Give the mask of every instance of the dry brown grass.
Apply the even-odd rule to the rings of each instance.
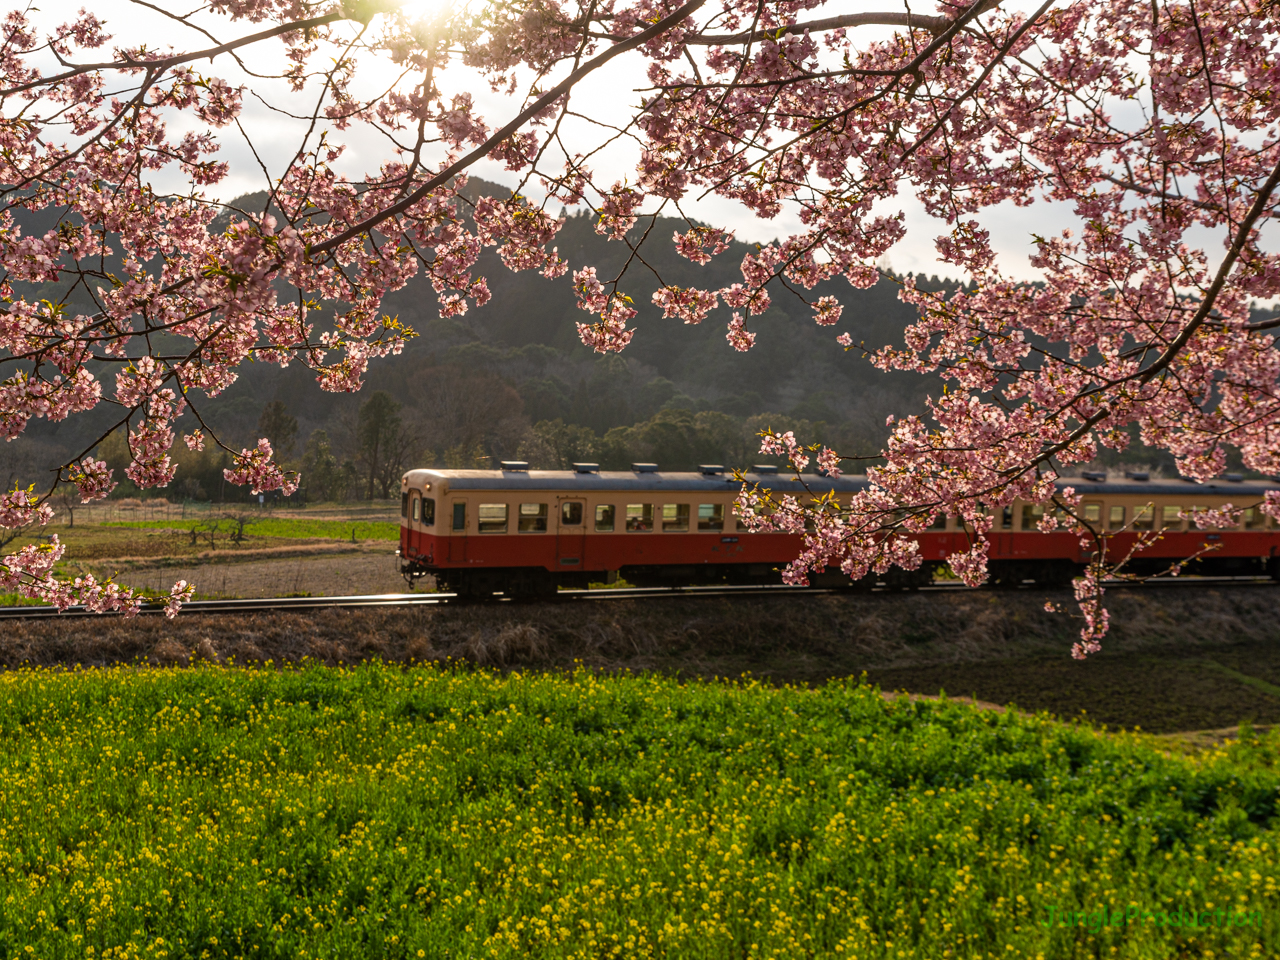
[[[270,559],[274,560],[316,556],[368,552],[390,553],[395,549],[384,542],[371,541],[352,543],[343,541],[272,538],[260,538],[257,543],[275,543],[279,546],[248,546],[223,548],[215,551],[205,550],[184,555],[156,552],[149,555],[113,555],[108,558],[111,562],[139,567],[152,567],[156,568],[195,564],[238,563],[248,561]]]
[[[101,664],[148,657],[159,639],[209,636],[230,650],[248,635],[275,661],[308,657],[334,663],[372,655],[391,660],[411,659],[407,647],[498,666],[518,664],[565,665],[578,661],[599,668],[666,669],[675,666],[698,675],[739,675],[744,671],[799,680],[857,671],[1065,656],[1077,627],[1069,617],[1044,612],[1042,594],[958,593],[939,594],[794,597],[693,598],[683,597],[532,604],[505,603],[267,615],[185,616],[171,622],[152,617],[14,621],[0,622],[0,667],[22,662]],[[1202,650],[1280,639],[1280,590],[1260,587],[1225,590],[1157,590],[1118,592],[1111,597],[1113,632],[1106,645],[1109,652],[1130,654],[1191,647]],[[253,572],[257,563],[229,565]],[[164,570],[166,579],[182,571]]]
[[[941,690],[991,703],[1074,716],[1084,709],[1096,721],[1157,731],[1224,728],[1247,718],[1259,723],[1280,723],[1280,698],[1195,666],[1210,657],[1261,677],[1280,668],[1280,588],[1116,591],[1111,597],[1113,631],[1104,655],[1080,666],[1067,656],[1077,625],[1069,618],[1043,611],[1044,594],[986,592],[902,595],[660,599],[520,604],[510,603],[253,615],[158,617],[12,621],[0,622],[0,667],[213,662],[296,662],[305,659],[338,666],[376,658],[395,662],[460,661],[497,669],[566,669],[578,664],[597,670],[655,671],[693,678],[753,676],[775,682],[807,684],[864,673],[887,688],[934,696]]]

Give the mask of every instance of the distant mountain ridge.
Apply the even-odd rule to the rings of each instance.
[[[662,410],[717,411],[742,420],[766,414],[843,428],[843,435],[859,437],[858,447],[874,446],[883,437],[886,414],[920,409],[923,395],[938,384],[911,373],[883,373],[833,340],[843,330],[874,347],[900,341],[903,328],[915,320],[915,310],[897,299],[898,284],[889,276],[869,290],[858,290],[840,278],[805,293],[810,299],[831,294],[845,306],[838,327],[817,327],[808,306],[779,283],[771,287],[772,307],[747,325],[759,336],[755,348],[744,355],[733,350],[723,336],[730,312],[722,308],[699,326],[664,318],[650,300],[660,282],[646,266],[635,262],[620,286],[636,304],[635,340],[621,356],[599,357],[580,343],[574,324],[591,318],[577,308],[570,275],[549,281],[534,271],[511,273],[492,248],[485,249],[472,273],[487,277],[493,300],[455,319],[440,319],[436,295],[422,275],[384,299],[384,309],[419,332],[401,355],[372,363],[362,395],[324,394],[307,368],[246,364],[237,383],[218,399],[200,401],[203,415],[234,445],[253,442],[260,411],[272,400],[283,400],[298,419],[300,438],[322,428],[338,442],[362,397],[384,389],[420,418],[433,418],[422,378],[442,378],[464,393],[491,377],[510,388],[501,427],[477,442],[443,428],[448,443],[478,443],[495,455],[514,455],[520,422],[561,421],[602,436],[611,429],[642,423]],[[756,246],[738,240],[704,267],[677,255],[671,236],[688,228],[684,221],[663,217],[650,227],[644,218],[628,237],[665,283],[714,289],[741,281],[740,260]],[[569,213],[555,244],[572,269],[594,264],[601,279],[612,279],[632,252],[626,244],[597,235],[591,215]],[[90,441],[116,411],[102,409],[101,414],[58,424],[35,421],[29,434],[53,456]],[[267,207],[265,191],[232,200],[214,225],[224,229],[238,208],[256,214]],[[464,192],[472,201],[482,195],[509,196],[509,188],[473,178]],[[954,289],[956,283],[920,276],[916,283],[928,289]],[[40,230],[48,216],[31,215],[27,230]],[[92,309],[86,297],[76,295],[74,309]],[[42,291],[56,297],[56,284]],[[323,329],[324,310],[314,318]]]

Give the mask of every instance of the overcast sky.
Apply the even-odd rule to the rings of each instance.
[[[196,64],[198,70],[244,85],[259,96],[246,92],[242,123],[255,145],[257,158],[234,126],[218,131],[222,159],[230,161],[232,174],[209,193],[223,201],[266,186],[268,174],[276,178],[297,148],[302,125],[281,116],[266,104],[305,114],[315,102],[316,90],[292,95],[283,84],[256,80],[242,74],[229,56]],[[1032,235],[1054,233],[1073,223],[1066,206],[1040,201],[1026,208],[1007,203],[987,210],[977,218],[990,231],[1004,271],[1013,277],[1034,278],[1028,259],[1033,252]],[[622,55],[593,75],[573,93],[572,109],[604,123],[618,123],[631,115],[646,82],[641,59]],[[107,22],[115,43],[187,49],[209,46],[209,39],[158,14],[123,0],[98,0],[92,7]],[[885,259],[896,271],[946,273],[948,268],[936,259],[934,238],[947,230],[945,224],[928,217],[909,193],[880,212],[906,212],[908,235]],[[733,229],[742,241],[766,242],[800,229],[799,221],[789,209],[770,221],[758,219],[736,204],[716,197],[700,200],[691,196],[681,203],[687,214],[712,224]],[[445,73],[440,84],[446,97],[463,90],[471,92],[491,129],[507,120],[517,104],[492,92],[477,76],[460,68]],[[340,165],[343,172],[355,179],[393,155],[389,144],[378,136],[350,131],[332,134],[349,148]],[[635,177],[635,146],[621,143],[594,158],[592,165],[603,184]],[[394,75],[389,63],[365,63],[359,89],[368,92],[386,85]],[[511,186],[517,179],[495,162],[481,161],[469,171],[474,175]],[[603,139],[598,129],[578,121],[566,128],[567,136],[591,149]],[[220,40],[253,32],[260,27],[206,20]],[[873,2],[829,4],[821,11],[828,16],[845,8],[864,10],[897,8],[892,1]],[[54,0],[36,17],[47,25],[66,18],[72,4]],[[280,44],[273,40],[260,45],[272,69],[278,69]],[[191,114],[172,114],[175,133],[199,123]],[[158,188],[184,189],[175,172],[156,178]],[[1209,240],[1210,256],[1219,257],[1220,242]],[[875,37],[874,28],[856,36]],[[264,175],[258,158],[269,168]],[[421,6],[433,0],[413,0]]]

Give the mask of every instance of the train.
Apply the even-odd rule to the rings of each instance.
[[[664,472],[656,464],[634,463],[630,471],[602,471],[596,463],[577,463],[569,470],[532,470],[522,461],[503,461],[498,470],[414,469],[402,475],[400,572],[412,586],[419,578],[432,576],[439,590],[470,598],[546,596],[560,589],[625,581],[638,587],[781,583],[781,569],[800,552],[800,535],[748,531],[732,510],[740,485],[732,471],[718,465],[700,465],[696,472]],[[1082,497],[1083,519],[1109,534],[1109,556],[1122,557],[1142,534],[1159,530],[1161,537],[1135,555],[1126,568],[1138,573],[1155,573],[1187,558],[1186,575],[1280,576],[1280,525],[1259,510],[1265,495],[1280,484],[1233,474],[1208,482],[1150,478],[1149,474],[1086,472],[1082,477],[1058,480],[1059,488],[1073,486]],[[1062,531],[1044,533],[1038,528],[1049,505],[1017,502],[1001,510],[990,535],[989,581],[995,586],[1064,585],[1084,567],[1091,557],[1076,535]],[[929,529],[916,535],[923,561],[918,571],[896,569],[855,582],[837,569],[810,575],[811,587],[856,589],[878,585],[910,590],[929,583],[947,555],[969,548],[969,536],[958,518],[939,516]],[[756,465],[744,473],[746,481],[803,498],[832,493],[841,499],[868,487],[866,476],[781,475],[775,466]],[[1231,529],[1196,529],[1195,512],[1229,504],[1241,510],[1238,526]]]

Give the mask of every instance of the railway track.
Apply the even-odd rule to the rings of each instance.
[[[478,601],[459,601],[455,594],[446,593],[325,597],[291,597],[193,601],[183,606],[179,615],[279,612],[388,607],[435,606],[461,602],[474,603]],[[841,590],[774,585],[749,586],[698,586],[667,588],[633,588],[559,591],[552,602],[604,602],[629,599],[658,599],[684,597],[743,597],[784,596],[809,597],[846,592]],[[1107,590],[1216,588],[1279,586],[1275,581],[1264,577],[1165,577],[1151,579],[1139,584],[1115,581],[1106,583]],[[48,606],[0,607],[0,619],[102,616],[78,607],[72,607],[63,612]],[[971,589],[956,581],[935,580],[932,585],[919,588],[920,593],[966,591]],[[147,604],[139,614],[154,615],[163,613],[163,604]],[[881,594],[897,593],[886,588],[875,588],[870,593]],[[1030,583],[1018,589],[1025,590],[1044,589]],[[493,602],[514,602],[512,598],[496,597]]]

